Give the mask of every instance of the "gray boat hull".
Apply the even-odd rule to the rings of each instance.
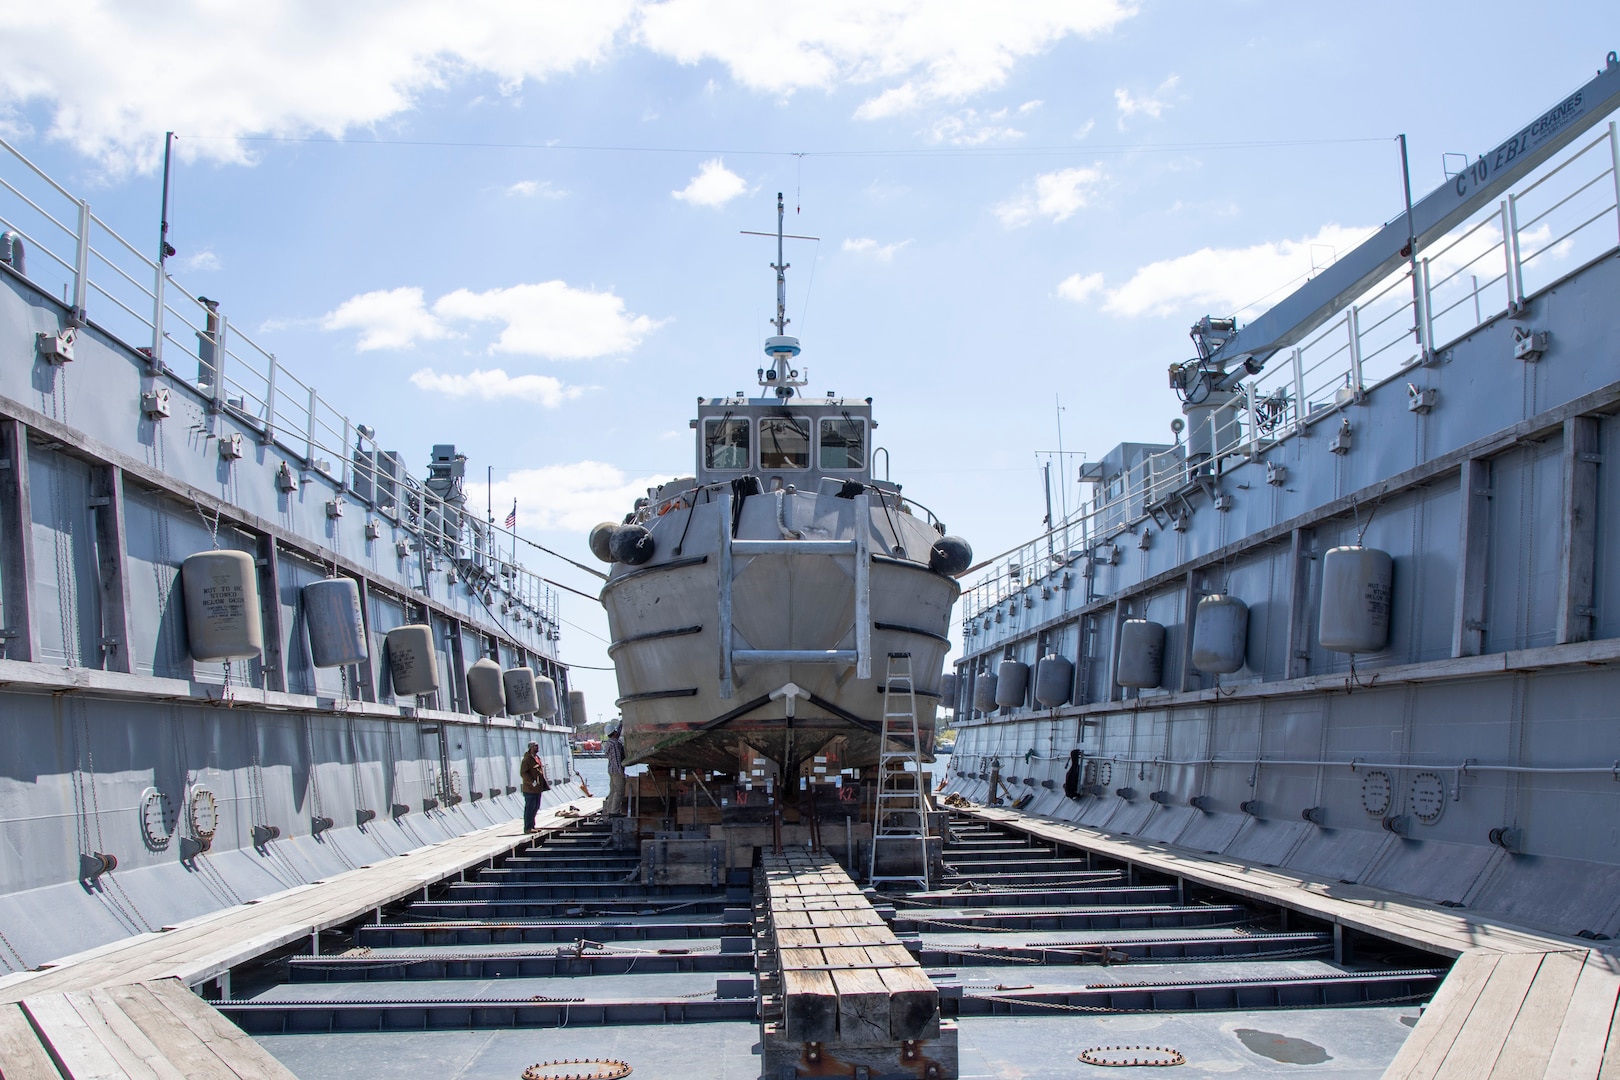
[[[889,653],[909,653],[925,755],[929,760],[951,609],[959,591],[955,580],[928,569],[928,552],[938,533],[906,511],[840,497],[830,481],[819,492],[765,492],[743,500],[734,540],[781,542],[785,531],[813,540],[849,541],[862,529],[871,552],[869,598],[871,676],[861,678],[854,660],[735,663],[730,696],[725,696],[726,645],[734,657],[747,652],[855,653],[861,615],[854,555],[790,554],[736,555],[731,560],[730,642],[721,642],[723,546],[729,525],[726,499],[703,499],[650,520],[657,555],[643,567],[618,566],[602,592],[612,636],[629,759],[732,773],[752,751],[778,762],[798,762],[842,739],[834,753],[841,767],[862,767],[876,760]],[[770,695],[790,683],[800,689],[790,724],[787,700]]]

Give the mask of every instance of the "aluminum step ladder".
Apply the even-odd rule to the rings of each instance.
[[[719,612],[719,697],[729,699],[734,693],[733,674],[736,665],[787,663],[821,663],[854,667],[857,680],[871,679],[871,633],[870,576],[871,568],[869,496],[863,492],[853,500],[856,526],[852,540],[805,540],[801,539],[741,540],[732,537],[733,496],[729,491],[720,499],[718,588]],[[784,557],[810,555],[852,557],[851,575],[854,589],[854,649],[764,649],[735,647],[733,625],[734,558]],[[783,492],[774,493],[779,500],[785,497]]]
[[[910,653],[889,653],[884,689],[884,710],[880,733],[878,768],[868,880],[872,884],[889,881],[914,882],[926,891],[929,887],[929,860],[927,827],[928,799],[923,783],[919,724]],[[916,849],[920,874],[878,874],[879,850],[904,849],[908,845]]]

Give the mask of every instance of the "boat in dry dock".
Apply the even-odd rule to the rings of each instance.
[[[646,762],[625,817],[602,821],[591,799],[548,808],[536,838],[502,827],[445,835],[499,795],[408,813],[362,832],[370,843],[437,828],[442,840],[187,920],[0,980],[0,1068],[9,1076],[217,1075],[516,1079],[1070,1077],[1095,1067],[1174,1067],[1181,1076],[1600,1079],[1620,1055],[1614,712],[1620,677],[1620,584],[1609,540],[1620,527],[1620,486],[1609,458],[1620,434],[1620,56],[1596,75],[1252,323],[1217,314],[1194,324],[1195,357],[1172,368],[1175,441],[1121,444],[1085,471],[1096,495],[1080,516],[989,561],[955,607],[964,645],[954,690],[936,671],[956,583],[930,560],[942,531],[869,472],[871,417],[859,401],[799,397],[793,342],[778,324],[760,399],[737,394],[700,405],[698,469],[593,538],[614,567],[605,593],[634,752]],[[65,665],[52,653],[0,661],[6,730],[22,753],[3,781],[38,818],[100,824],[75,853],[65,826],[6,822],[5,880],[136,839],[136,781],[246,791],[188,873],[103,865],[84,885],[45,892],[77,918],[119,885],[138,914],[158,909],[143,887],[238,883],[244,866],[354,852],[355,831],[300,836],[297,815],[331,817],[351,775],[362,808],[386,796],[372,762],[444,759],[332,750],[334,728],[386,747],[381,732],[511,739],[553,728],[466,714],[450,658],[449,704],[371,700],[363,684],[285,659],[287,687],[246,687],[193,661],[189,680],[121,668],[118,595],[153,567],[82,560],[81,594],[100,588],[99,640],[56,631],[50,574],[15,575],[16,558],[80,550],[16,505],[80,506],[80,536],[145,536],[154,503],[193,531],[187,498],[225,520],[217,546],[189,533],[185,554],[243,547],[237,533],[270,537],[260,572],[295,574],[342,522],[339,574],[451,624],[495,630],[445,587],[478,567],[399,497],[398,552],[432,551],[398,578],[352,514],[330,515],[349,450],[316,463],[287,524],[253,471],[230,503],[208,488],[217,450],[165,444],[178,480],[105,440],[134,410],[125,393],[81,399],[47,396],[64,371],[144,369],[85,322],[70,361],[50,338],[80,312],[18,274],[0,275],[0,334],[57,357],[5,383],[0,580],[10,650],[73,639],[102,645]],[[287,462],[281,420],[255,429],[239,375],[172,388],[171,402]],[[938,810],[927,801],[924,689],[942,693],[960,734]],[[0,946],[73,940],[70,925],[41,940],[22,891],[0,906]],[[264,656],[308,606],[301,591],[265,588]],[[897,873],[875,856],[893,817],[910,815],[909,865]],[[464,686],[471,709],[505,689],[506,656]],[[173,750],[198,771],[125,775],[129,760]],[[171,842],[182,846],[210,821],[193,799]],[[251,855],[228,838],[295,820]],[[927,602],[885,607],[888,574]],[[757,778],[810,797],[754,802]],[[435,498],[452,489],[453,467],[435,460]]]
[[[931,745],[952,607],[960,591],[954,578],[971,563],[971,549],[895,483],[872,475],[874,421],[871,399],[805,395],[798,338],[786,335],[782,198],[778,195],[777,333],[764,342],[768,365],[755,373],[761,392],[698,399],[695,473],[651,489],[621,524],[599,525],[590,538],[594,553],[614,565],[601,594],[609,619],[629,761],[746,775],[756,752],[796,777],[800,764],[814,756],[832,774],[877,762],[890,657],[905,656],[904,682],[922,703],[918,711],[923,760],[932,760]]]

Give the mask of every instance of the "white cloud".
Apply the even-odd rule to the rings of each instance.
[[[493,80],[505,101],[520,102],[523,85],[594,65],[634,44],[685,64],[717,63],[748,90],[783,98],[799,90],[870,89],[856,115],[878,119],[937,102],[957,102],[1004,85],[1015,66],[1071,37],[1099,37],[1136,13],[1136,0],[1008,0],[992,6],[969,0],[832,0],[796,8],[732,0],[549,0],[545,3],[472,0],[448,6],[431,0],[353,0],[337,5],[298,0],[279,5],[222,4],[208,0],[143,5],[104,0],[59,0],[54,4],[0,4],[0,34],[8,44],[8,60],[0,69],[0,123],[15,130],[29,126],[15,108],[40,109],[45,133],[98,160],[111,172],[151,171],[161,159],[161,131],[175,129],[183,157],[243,163],[253,160],[248,136],[351,135],[413,109],[426,96],[477,79]],[[481,88],[468,98],[491,99]]]
[[[873,238],[847,238],[843,241],[842,249],[847,252],[869,257],[881,262],[892,262],[896,253],[913,241],[908,239],[883,245]]]
[[[1212,312],[1254,316],[1327,261],[1321,248],[1344,254],[1371,235],[1373,228],[1327,225],[1312,236],[1233,249],[1205,249],[1140,267],[1124,285],[1107,291],[1103,310],[1120,316],[1165,315]]]
[[[716,158],[703,162],[697,175],[693,177],[685,188],[670,192],[674,198],[700,206],[719,207],[734,198],[747,193],[748,187],[743,178],[726,168],[721,159]]]
[[[358,294],[321,319],[320,325],[327,330],[357,329],[362,332],[357,347],[360,351],[409,348],[418,342],[453,336],[453,322],[497,322],[503,326],[488,351],[541,357],[556,360],[586,359],[618,355],[631,351],[660,323],[645,316],[627,313],[624,300],[613,293],[572,287],[560,280],[473,292],[464,288],[439,297],[429,309],[418,286]]]
[[[949,142],[956,145],[981,145],[992,141],[1022,138],[1024,132],[1005,123],[1010,109],[1004,108],[988,112],[981,112],[970,107],[934,120],[925,133],[933,142]],[[1019,113],[1027,112],[1026,108],[1020,108]]]
[[[410,381],[420,389],[451,397],[475,397],[485,401],[519,400],[533,402],[548,408],[556,408],[565,401],[579,398],[583,392],[582,387],[564,385],[560,380],[546,375],[528,374],[512,376],[502,369],[476,370],[466,374],[439,373],[424,367],[410,375]]]
[[[1074,167],[1037,175],[1019,195],[994,207],[993,212],[1005,227],[1012,228],[1027,225],[1040,216],[1055,222],[1064,221],[1087,205],[1093,192],[1105,179],[1104,170],[1100,166]]]
[[[219,270],[222,266],[221,261],[215,253],[207,248],[194,253],[185,255],[173,260],[183,272],[210,272]]]
[[[434,303],[434,313],[445,320],[494,321],[505,324],[489,351],[562,359],[588,359],[622,354],[633,350],[659,324],[649,317],[626,312],[624,300],[613,293],[571,287],[559,279],[547,282],[519,285],[476,293],[463,289],[448,294]]]
[[[1026,114],[1040,108],[1045,102],[1040,99],[1034,99],[1022,103],[1018,108],[1019,114]]]
[[[631,509],[636,498],[645,495],[648,488],[673,478],[673,474],[630,478],[621,469],[605,463],[590,460],[516,471],[494,484],[490,497],[495,506],[509,506],[517,499],[520,531],[565,530],[582,534],[580,553],[584,551],[583,534],[601,521],[620,521]]]
[[[505,194],[512,196],[553,200],[565,198],[569,195],[568,191],[554,187],[550,181],[520,180],[503,188]]]
[[[846,85],[890,84],[859,107],[856,116],[870,119],[895,115],[932,102],[957,101],[1004,84],[1013,67],[1022,59],[1040,54],[1070,35],[1093,37],[1107,32],[1136,11],[1130,0],[1009,0],[992,6],[971,0],[828,0],[812,5],[786,6],[731,0],[667,0],[642,8],[639,37],[649,47],[688,65],[717,60],[744,87],[782,97],[802,89],[832,90]]]
[[[510,94],[528,80],[540,80],[603,60],[629,24],[637,0],[555,0],[541,5],[475,0],[446,5],[430,0],[354,0],[340,4],[250,5],[191,0],[137,6],[111,0],[61,0],[51,5],[0,4],[0,34],[7,42],[8,60],[0,69],[0,101],[49,109],[46,134],[100,160],[109,171],[150,170],[161,160],[162,130],[177,130],[181,155],[235,162],[251,160],[242,136],[325,134],[338,137],[412,109],[423,94],[470,76],[492,77]]]
[[[1086,301],[1102,289],[1104,281],[1102,273],[1094,273],[1087,275],[1076,273],[1064,279],[1057,287],[1057,293],[1060,297],[1078,303]]]
[[[1138,98],[1133,96],[1125,88],[1116,88],[1114,95],[1117,109],[1119,113],[1118,126],[1121,131],[1126,129],[1128,119],[1140,115],[1158,119],[1169,105],[1167,98],[1179,83],[1179,75],[1172,74],[1151,93]]]
[[[321,318],[320,325],[326,331],[356,329],[362,333],[356,347],[360,351],[409,348],[418,341],[445,338],[450,331],[425,307],[423,291],[420,287],[402,287],[397,289],[373,291],[354,296]]]

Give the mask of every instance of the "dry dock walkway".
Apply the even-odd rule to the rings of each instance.
[[[1080,826],[1008,810],[978,807],[963,812],[1037,837],[1157,873],[1177,877],[1375,936],[1458,958],[1455,965],[1386,1072],[1387,1080],[1620,1080],[1620,1030],[1614,1030],[1620,991],[1620,956],[1579,939],[1553,936],[1473,912],[1466,914],[1374,888],[1346,885],[1186,850],[1116,838]]]
[[[157,933],[139,935],[0,980],[0,1077],[4,1080],[97,1080],[120,1077],[163,1078],[201,1077],[228,1080],[288,1080],[292,1073],[188,988],[228,976],[232,967],[396,902],[446,878],[509,853],[531,842],[515,820],[472,832],[330,878],[180,924]],[[555,832],[600,808],[600,799],[588,798],[545,811],[538,823],[543,833]]]

